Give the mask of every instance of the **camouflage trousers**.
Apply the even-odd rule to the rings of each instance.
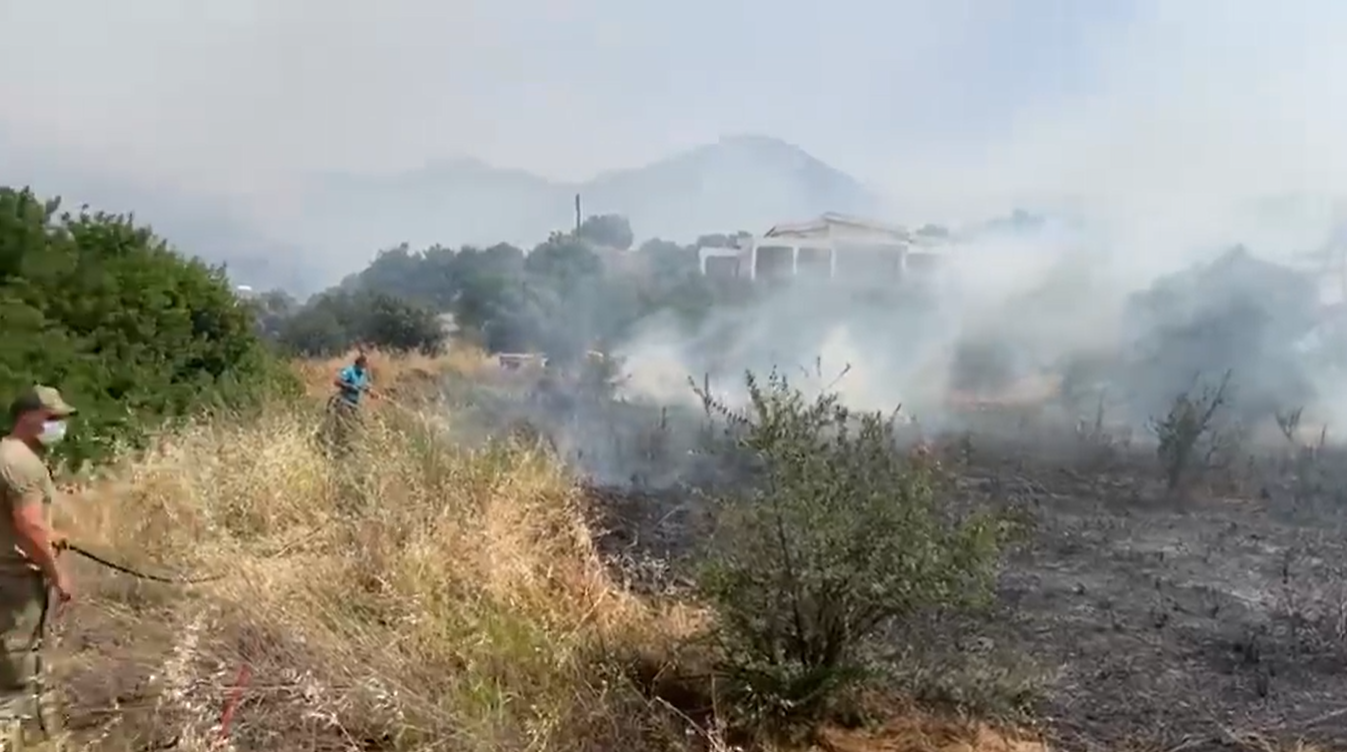
[[[45,641],[49,615],[50,591],[40,574],[0,573],[0,639],[3,643],[3,653],[0,657],[0,752],[15,752],[56,739],[61,728],[54,695],[46,690],[47,670]]]

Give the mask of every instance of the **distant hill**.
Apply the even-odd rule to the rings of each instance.
[[[77,213],[83,204],[92,210],[135,215],[137,221],[151,225],[156,233],[182,251],[215,264],[225,263],[236,283],[267,287],[281,287],[303,295],[325,287],[325,282],[313,274],[315,253],[270,235],[239,214],[228,200],[204,194],[188,194],[84,168],[48,151],[29,147],[19,148],[0,133],[0,184],[16,187],[30,186],[42,197],[62,197],[62,209]]]
[[[642,167],[608,172],[580,184],[554,181],[523,171],[496,168],[471,158],[436,162],[421,169],[388,176],[325,174],[312,177],[299,200],[301,209],[282,226],[263,228],[227,200],[140,185],[131,180],[92,173],[72,164],[32,150],[6,149],[0,133],[0,184],[31,184],[44,195],[63,195],[71,209],[85,202],[102,209],[134,212],[179,247],[215,263],[227,263],[235,280],[258,288],[280,286],[301,294],[318,290],[365,266],[377,250],[406,242],[417,248],[433,244],[486,246],[504,241],[527,248],[574,222],[574,194],[581,193],[584,214],[616,213],[628,216],[639,240],[655,237],[688,242],[703,234],[747,229],[759,232],[779,222],[804,220],[827,211],[883,217],[882,199],[858,181],[793,145],[765,136],[730,136]]]
[[[856,179],[828,165],[797,147],[769,137],[746,136],[723,139],[638,169],[610,173],[575,187],[596,211],[625,214],[641,236],[658,236],[676,240],[691,240],[703,233],[746,229],[759,233],[778,223],[807,220],[825,212],[869,216],[884,215],[883,200]]]
[[[387,177],[328,175],[316,178],[305,202],[311,227],[326,227],[325,242],[383,246],[405,241],[417,246],[433,243],[486,245],[501,241],[528,246],[544,238],[549,231],[573,224],[574,194],[581,194],[584,214],[615,213],[628,216],[638,237],[689,241],[704,233],[745,229],[761,231],[779,222],[807,219],[826,211],[865,215],[882,214],[882,200],[859,181],[783,141],[763,136],[728,137],[638,168],[608,172],[583,183],[556,182],[522,171],[497,169],[471,159],[432,164],[420,170]]]

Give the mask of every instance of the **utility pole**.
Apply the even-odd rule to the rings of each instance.
[[[578,234],[581,227],[582,221],[581,197],[578,192],[575,196],[575,229]]]

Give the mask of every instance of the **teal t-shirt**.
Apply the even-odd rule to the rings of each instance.
[[[362,393],[370,385],[370,378],[367,370],[359,368],[354,365],[347,365],[339,374],[338,378],[344,387],[340,390],[340,397],[349,404],[358,405]]]

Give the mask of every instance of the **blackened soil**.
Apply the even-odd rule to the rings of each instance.
[[[1010,556],[1000,581],[997,614],[977,624],[982,639],[1027,655],[1049,675],[1039,710],[1059,748],[1069,750],[1204,750],[1257,749],[1254,740],[1309,741],[1333,751],[1347,746],[1347,508],[1292,495],[1278,477],[1251,485],[1249,493],[1173,498],[1144,466],[1082,470],[1053,463],[981,457],[958,470],[960,503],[1012,505],[1035,520],[1030,540]],[[643,590],[664,590],[681,585],[678,562],[689,553],[703,523],[705,506],[692,491],[637,492],[628,489],[594,488],[590,491],[605,532],[599,543]]]

